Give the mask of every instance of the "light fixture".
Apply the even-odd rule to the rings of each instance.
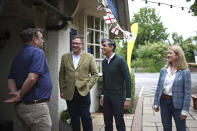
[[[158,6],[160,6],[160,3],[158,3]]]
[[[170,9],[171,8],[174,6],[170,5]]]
[[[184,7],[182,7],[182,10],[184,10]]]

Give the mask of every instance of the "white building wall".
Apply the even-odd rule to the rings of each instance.
[[[55,31],[48,31],[48,61],[51,75],[53,83],[53,90],[51,100],[49,105],[52,121],[53,126],[52,127],[52,131],[59,131],[59,126],[60,114],[62,111],[63,110],[67,109],[66,103],[65,100],[64,100],[60,98],[59,83],[59,69],[61,60],[61,56],[66,52],[69,52],[70,48],[69,46],[70,44],[69,29],[66,30],[62,29],[63,30]]]

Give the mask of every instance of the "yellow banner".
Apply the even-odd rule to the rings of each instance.
[[[132,37],[130,41],[128,42],[127,47],[127,61],[130,73],[131,71],[131,63],[132,49],[133,51],[135,41],[137,36],[138,28],[138,23],[136,22],[137,23],[133,23],[131,26],[131,31]]]

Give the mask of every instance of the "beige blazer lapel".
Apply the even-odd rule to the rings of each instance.
[[[70,52],[68,59],[69,62],[72,68],[75,70],[73,62],[72,52]]]

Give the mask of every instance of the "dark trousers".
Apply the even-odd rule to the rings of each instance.
[[[125,131],[125,124],[123,116],[124,116],[124,100],[112,100],[109,98],[105,96],[104,95],[103,108],[104,119],[105,127],[105,131],[113,131],[113,116],[114,116],[116,124],[116,127],[118,131]]]
[[[164,130],[165,131],[172,131],[172,115],[175,121],[177,131],[186,131],[186,120],[181,120],[180,117],[181,113],[181,109],[175,109],[173,105],[173,100],[168,98],[163,98],[162,95],[160,101],[161,113],[161,117]]]
[[[68,109],[69,112],[71,117],[71,120],[73,131],[80,131],[80,118],[81,118],[83,129],[83,131],[93,131],[92,124],[92,120],[91,115],[89,109],[90,111],[90,106],[91,102],[90,99],[90,94],[89,92],[87,96],[82,96],[77,92],[79,91],[75,90],[73,99],[71,101],[67,101]]]

